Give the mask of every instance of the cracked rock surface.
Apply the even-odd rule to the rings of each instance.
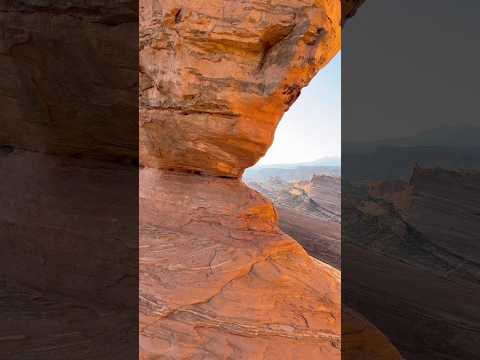
[[[191,358],[206,359],[338,359],[340,354],[340,273],[335,269],[308,256],[301,246],[278,229],[276,213],[271,203],[236,179],[227,179],[180,174],[154,169],[145,169],[141,171],[140,213],[140,273],[140,350],[142,359],[187,359]]]

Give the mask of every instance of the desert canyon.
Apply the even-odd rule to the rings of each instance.
[[[247,180],[247,184],[272,201],[278,213],[280,229],[291,236],[303,246],[309,255],[340,270],[341,262],[341,227],[340,220],[341,204],[340,177],[334,176],[313,174],[310,180],[283,180],[278,177],[274,177],[260,182]]]
[[[342,250],[343,272],[342,293],[346,295],[346,303],[369,318],[396,346],[407,359],[428,360],[432,358],[446,360],[469,359],[475,358],[479,352],[478,301],[480,297],[478,256],[480,252],[477,239],[479,226],[480,172],[476,169],[464,169],[424,168],[415,164],[408,180],[373,180],[367,185],[344,182],[342,189]]]

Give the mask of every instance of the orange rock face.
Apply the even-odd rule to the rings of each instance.
[[[340,359],[340,276],[337,270],[308,256],[297,242],[278,230],[276,213],[271,203],[236,179],[227,179],[180,174],[154,169],[145,169],[141,172],[140,210],[141,214],[140,273],[140,350],[142,359],[186,359],[193,358],[224,359]]]
[[[245,168],[251,166],[263,155],[272,143],[275,129],[281,117],[319,69],[337,53],[340,47],[341,6],[339,0],[213,1],[189,1],[169,0],[160,2],[145,0],[140,2],[140,107],[140,141],[141,163],[148,167],[194,171],[206,174],[234,177],[240,176]]]
[[[319,69],[339,51],[342,15],[340,0],[207,1],[141,0],[140,8],[140,160],[143,167],[140,173],[140,359],[232,359],[239,360],[262,359],[340,359],[340,272],[310,257],[297,242],[278,229],[276,212],[271,203],[242,183],[239,177],[264,154],[272,142],[275,129],[281,117]]]

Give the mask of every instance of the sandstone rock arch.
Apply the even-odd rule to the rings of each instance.
[[[319,69],[339,51],[342,23],[362,1],[344,1],[343,16],[340,0],[212,1],[162,1],[142,0],[140,11],[140,189],[140,357],[147,359],[340,359],[340,273],[333,268],[309,257],[297,243],[278,229],[276,212],[271,203],[242,183],[240,179],[244,169],[254,164],[271,145],[275,129],[281,117]]]

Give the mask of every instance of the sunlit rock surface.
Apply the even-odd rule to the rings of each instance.
[[[340,1],[211,1],[170,1],[158,2],[146,0],[140,4],[140,161],[143,167],[140,178],[140,292],[140,355],[142,359],[232,358],[239,359],[340,359],[340,280],[338,271],[309,257],[299,244],[278,229],[276,212],[270,202],[238,180],[245,168],[254,164],[266,151],[271,144],[277,123],[310,80],[339,50],[341,14]]]
[[[263,155],[271,144],[278,121],[315,74],[339,51],[342,18],[341,3],[337,0],[299,1],[157,1],[145,0],[140,3],[140,160],[142,165],[140,179],[140,359],[340,359],[340,275],[337,270],[308,256],[301,246],[278,229],[276,212],[270,202],[237,179]],[[343,15],[352,15],[353,7]]]
[[[193,356],[215,359],[233,358],[238,359],[262,358],[267,359],[340,359],[340,275],[337,270],[308,256],[298,243],[280,231],[277,226],[277,216],[271,203],[236,179],[227,179],[176,174],[155,169],[143,169],[141,173],[140,211],[141,217],[140,269],[141,273],[140,294],[141,313],[140,342],[142,359],[154,359],[160,356],[173,359],[185,359]]]
[[[237,177],[263,155],[272,143],[275,129],[281,117],[319,69],[325,65],[340,49],[341,6],[339,0],[237,1],[161,1],[142,0],[141,5],[140,42],[140,140],[141,162],[144,166],[167,169],[195,171],[206,174]]]

